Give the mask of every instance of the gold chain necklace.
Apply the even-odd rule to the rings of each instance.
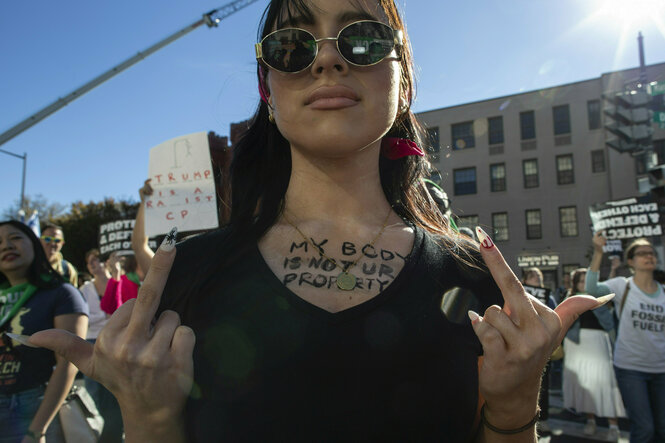
[[[302,237],[310,245],[323,257],[340,269],[341,271],[336,280],[336,284],[339,289],[346,291],[352,290],[356,287],[357,277],[349,271],[356,265],[363,255],[362,251],[357,259],[350,264],[343,268],[333,259],[327,256],[323,251],[321,247],[317,246],[292,222],[289,219],[284,211],[283,217]],[[369,246],[373,248],[374,244],[382,235],[387,225],[387,222],[392,211],[392,207],[390,207],[388,213],[385,218],[381,229],[379,232],[369,244]]]

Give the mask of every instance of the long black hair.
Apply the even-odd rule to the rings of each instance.
[[[289,142],[283,137],[276,125],[269,121],[269,105],[261,101],[245,132],[233,149],[234,153],[231,168],[231,214],[229,224],[233,238],[248,240],[258,240],[276,221],[284,209],[284,199],[291,176],[291,155]],[[393,161],[381,156],[379,162],[381,185],[389,203],[403,219],[433,233],[444,234],[443,239],[451,246],[460,244],[460,238],[450,230],[448,223],[427,191],[422,179],[428,177],[431,166],[425,157],[407,156]],[[403,45],[399,52],[401,68],[400,90],[407,101],[408,107],[395,121],[387,136],[410,139],[427,151],[429,141],[411,109],[415,93],[415,86],[412,54],[405,26],[393,0],[378,0],[389,21],[390,26],[404,33]],[[284,22],[294,16],[303,16],[306,20],[314,18],[308,0],[272,0],[264,12],[258,37],[259,41],[273,30],[283,26]],[[269,70],[257,63],[257,80],[262,86]]]
[[[10,225],[18,229],[24,233],[32,243],[34,258],[28,269],[28,273],[27,277],[29,282],[39,288],[46,289],[54,288],[66,282],[64,278],[56,271],[52,268],[47,259],[40,241],[32,230],[24,224],[18,221],[12,220],[0,221],[0,226]],[[0,286],[3,286],[9,279],[0,271]]]

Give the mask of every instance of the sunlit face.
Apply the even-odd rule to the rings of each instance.
[[[7,276],[10,274],[21,277],[26,276],[29,268],[34,259],[34,252],[33,245],[28,236],[21,230],[9,224],[0,226],[0,271]]]
[[[396,117],[399,105],[400,64],[397,56],[388,57],[376,65],[367,67],[351,66],[338,52],[334,41],[319,42],[319,52],[312,66],[296,75],[269,70],[267,80],[270,104],[274,107],[274,115],[278,128],[294,149],[332,158],[341,158],[377,141],[391,128]],[[313,24],[297,19],[284,27],[300,27],[312,33],[316,38],[335,37],[344,26],[357,20],[370,19],[389,24],[386,15],[377,2],[370,0],[355,1],[347,0],[311,0],[310,4],[314,19]]]
[[[46,228],[42,233],[42,237],[40,240],[47,258],[51,262],[54,258],[57,253],[61,250],[64,244],[64,238],[62,230],[53,228]],[[54,240],[46,241],[43,237],[49,237]]]

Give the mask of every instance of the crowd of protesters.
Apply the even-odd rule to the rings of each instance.
[[[665,441],[665,337],[656,317],[663,318],[665,296],[662,285],[653,279],[658,260],[653,245],[645,239],[636,240],[626,248],[624,261],[633,273],[630,277],[615,276],[621,260],[612,256],[608,281],[599,282],[599,272],[605,240],[601,232],[593,237],[594,254],[589,267],[573,270],[564,280],[565,291],[560,287],[549,296],[537,291],[544,287],[542,272],[537,268],[524,268],[522,282],[527,291],[551,308],[568,297],[578,294],[604,295],[615,292],[614,306],[607,305],[581,315],[568,332],[562,344],[563,365],[562,380],[563,406],[586,418],[583,433],[590,436],[597,435],[596,417],[605,417],[609,424],[608,440],[617,440],[619,436],[618,418],[629,417],[631,442]],[[46,282],[35,280],[34,270],[29,270],[28,286],[36,285],[38,294],[58,293],[55,311],[66,313],[17,332],[26,334],[50,327],[59,326],[81,335],[93,344],[112,313],[126,301],[136,297],[153,255],[144,232],[143,208],[138,213],[132,240],[133,254],[112,253],[104,262],[98,249],[91,249],[85,254],[86,272],[80,272],[60,253],[65,240],[62,228],[50,223],[43,225],[39,240],[29,229],[14,221],[0,223],[0,247],[13,242],[12,248],[22,251],[32,249],[32,261],[26,269],[34,268],[51,279]],[[51,371],[18,376],[16,386],[30,385],[30,376],[39,382],[38,388],[21,391],[3,390],[17,396],[43,399],[25,403],[30,410],[11,411],[9,416],[0,416],[0,424],[11,423],[8,434],[0,436],[0,441],[20,441],[20,436],[34,436],[37,441],[45,434],[49,441],[64,441],[56,417],[57,405],[73,382],[73,370],[57,358]],[[105,387],[85,376],[86,385],[105,423],[99,442],[119,442],[123,440],[123,424],[117,400]],[[548,433],[549,387],[550,363],[545,370],[539,401],[541,413],[538,429]],[[138,192],[142,201],[153,192],[148,180]],[[12,289],[17,276],[3,269],[1,274]],[[72,289],[77,286],[87,306],[80,303]],[[73,320],[88,315],[87,333],[81,321]],[[32,420],[17,420],[11,415],[20,413]],[[45,379],[49,377],[52,395],[47,395]],[[10,349],[12,343],[5,337],[2,345]],[[58,371],[66,371],[66,378],[57,378]]]

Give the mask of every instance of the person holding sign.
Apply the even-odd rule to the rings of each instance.
[[[80,293],[52,268],[47,259],[39,240],[30,228],[17,221],[0,221],[0,332],[0,436],[0,442],[44,442],[44,436],[48,437],[49,442],[63,442],[63,437],[59,422],[55,417],[74,380],[77,369],[61,356],[46,349],[38,349],[25,345],[16,334],[29,335],[38,331],[55,327],[70,332],[81,339],[85,337],[88,323],[87,306]]]
[[[636,239],[625,250],[625,261],[633,273],[632,278],[618,277],[599,283],[599,271],[603,255],[603,247],[607,240],[600,230],[593,237],[594,251],[587,275],[585,289],[588,294],[600,296],[613,291],[617,296],[614,300],[615,312],[619,321],[614,356],[614,367],[618,384],[630,422],[631,442],[646,442],[665,441],[665,292],[662,285],[655,281],[654,276],[658,260],[656,252],[652,244],[645,238]]]
[[[241,141],[234,146],[231,219],[228,227],[190,239],[175,248],[175,231],[169,234],[155,255],[136,301],[131,300],[117,309],[94,346],[56,330],[35,333],[28,342],[57,350],[116,394],[123,413],[127,441],[436,441],[534,442],[538,411],[537,400],[543,366],[571,323],[581,313],[603,303],[591,297],[573,297],[553,311],[527,295],[489,236],[478,228],[479,244],[452,232],[421,182],[429,166],[419,145],[425,138],[410,108],[413,92],[413,66],[404,24],[392,0],[272,0],[266,11],[257,50],[260,88],[264,99]],[[482,313],[469,312],[470,322],[454,325],[439,309],[443,293],[455,287],[467,288],[477,296]]]

